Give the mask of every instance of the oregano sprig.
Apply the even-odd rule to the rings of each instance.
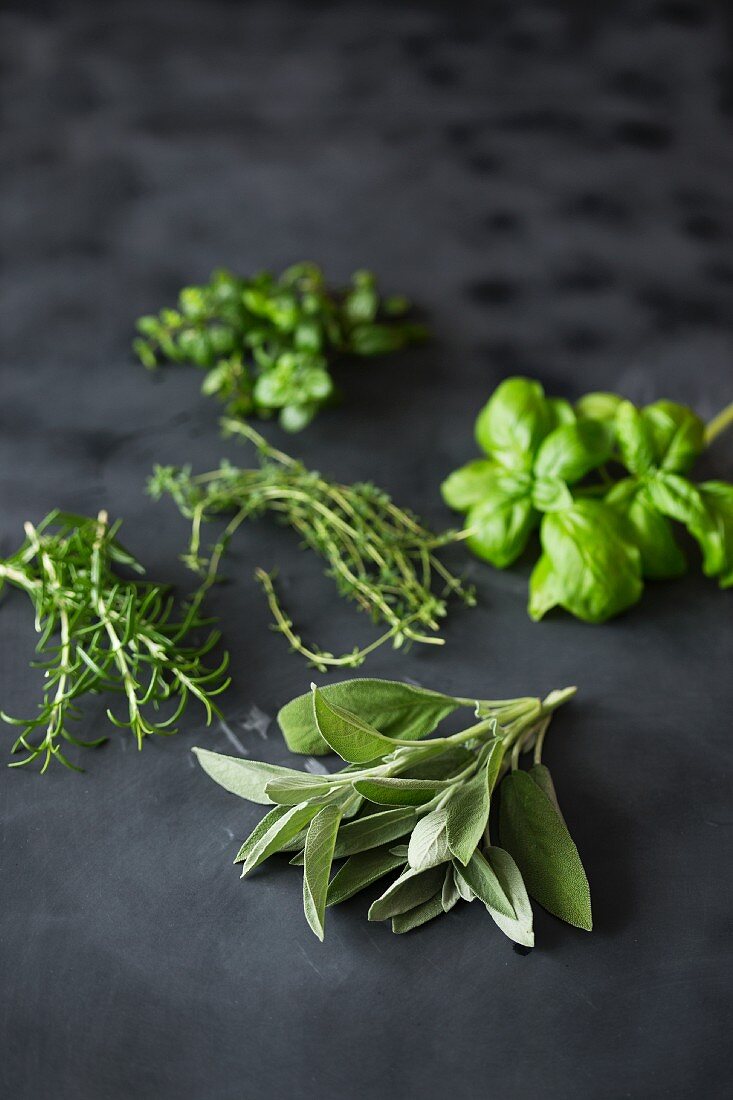
[[[397,875],[370,906],[369,920],[391,920],[393,932],[404,933],[451,909],[460,900],[480,900],[503,933],[527,948],[535,944],[529,895],[555,915],[584,930],[592,927],[590,895],[584,869],[559,808],[550,773],[541,761],[544,738],[553,712],[575,693],[572,687],[544,697],[491,701],[464,699],[384,680],[355,680],[313,689],[284,707],[277,718],[290,747],[306,751],[322,746],[340,755],[346,766],[339,772],[318,775],[195,748],[205,772],[231,793],[272,807],[242,844],[236,858],[244,878],[278,851],[291,854],[291,863],[303,867],[304,912],[312,931],[323,940],[326,909],[351,897],[396,871]],[[430,737],[442,717],[466,705],[473,707],[477,721],[453,735]],[[529,770],[519,767],[523,755],[533,753]],[[498,791],[500,803],[499,815],[491,812]],[[497,817],[499,845],[492,839]],[[333,861],[344,861],[332,877]]]
[[[42,700],[34,717],[16,718],[2,713],[3,720],[22,729],[11,750],[23,756],[9,766],[22,766],[38,760],[44,773],[53,759],[79,772],[63,751],[64,742],[83,747],[99,746],[107,737],[85,742],[72,734],[71,727],[80,716],[80,705],[88,695],[117,693],[124,699],[121,710],[108,708],[107,715],[113,725],[131,730],[140,749],[145,738],[153,734],[172,734],[191,697],[203,705],[208,723],[219,713],[213,699],[228,686],[226,654],[218,666],[209,667],[204,660],[220,638],[211,621],[201,616],[199,598],[179,610],[168,588],[135,577],[127,578],[119,573],[120,566],[137,575],[143,569],[117,539],[120,522],[110,524],[104,511],[94,518],[53,511],[39,525],[25,524],[25,541],[14,555],[0,562],[0,581],[25,593],[33,603],[40,659],[36,664],[44,673]],[[193,643],[190,636],[203,633],[203,640]]]
[[[394,351],[425,337],[425,328],[405,319],[411,306],[404,297],[380,298],[374,276],[366,270],[353,273],[350,287],[337,290],[330,289],[319,266],[303,262],[290,267],[279,276],[266,272],[244,279],[224,270],[215,271],[207,285],[185,287],[179,294],[178,307],[138,319],[139,336],[132,345],[141,362],[151,370],[163,362],[192,363],[207,372],[201,391],[222,401],[230,418],[269,417],[277,414],[282,427],[289,431],[300,431],[335,393],[330,368],[336,358],[372,356]]]
[[[148,488],[155,498],[168,493],[191,523],[189,547],[184,560],[202,575],[204,589],[216,581],[225,549],[242,523],[268,512],[296,531],[309,548],[324,560],[339,592],[387,629],[373,642],[338,655],[304,642],[278,598],[272,575],[259,567],[255,574],[264,591],[273,615],[275,628],[284,634],[293,650],[302,654],[315,668],[358,667],[372,650],[390,640],[396,648],[416,643],[440,645],[439,622],[446,613],[446,596],[453,594],[472,605],[473,593],[439,560],[438,550],[462,537],[451,530],[437,535],[426,528],[413,513],[396,505],[387,493],[370,483],[339,484],[271,446],[248,424],[225,419],[224,430],[253,442],[259,454],[259,467],[243,469],[224,462],[214,471],[194,476],[188,468],[156,467]],[[206,553],[202,548],[202,525],[225,516],[230,517],[217,543]]]

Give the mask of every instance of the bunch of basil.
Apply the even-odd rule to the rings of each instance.
[[[705,446],[705,425],[691,409],[663,399],[641,409],[611,393],[591,393],[573,407],[564,400],[547,397],[540,383],[524,378],[509,378],[500,385],[477,417],[475,438],[486,455],[453,472],[441,486],[447,505],[467,514],[468,546],[478,557],[504,569],[522,554],[534,529],[538,527],[542,551],[530,578],[529,615],[536,621],[557,605],[588,622],[603,622],[640,600],[644,579],[676,577],[686,569],[686,558],[676,539],[671,521],[681,523],[700,544],[705,574],[718,578],[721,587],[733,586],[733,485],[717,480],[696,485],[686,476]],[[613,465],[625,468],[621,478],[612,477]]]

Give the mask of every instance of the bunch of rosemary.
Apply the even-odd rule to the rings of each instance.
[[[397,350],[425,336],[423,327],[403,319],[410,305],[403,297],[380,298],[373,275],[367,271],[355,271],[348,289],[333,291],[327,286],[321,269],[312,263],[298,263],[277,277],[266,272],[244,279],[223,270],[215,271],[207,285],[185,287],[180,293],[177,309],[164,309],[159,315],[141,317],[136,325],[141,334],[132,345],[142,363],[151,370],[162,361],[193,363],[207,372],[201,391],[223,401],[230,416],[239,417],[278,415],[281,426],[290,432],[302,429],[335,392],[329,366],[338,355],[371,356]]]
[[[98,746],[107,738],[84,742],[71,734],[69,724],[79,717],[79,703],[89,694],[118,693],[124,697],[124,717],[107,710],[108,719],[116,726],[132,730],[140,749],[146,735],[170,733],[193,695],[204,707],[208,723],[218,711],[211,700],[229,685],[224,675],[229,660],[226,655],[218,667],[209,668],[203,660],[219,639],[218,631],[210,630],[203,643],[191,644],[190,633],[212,624],[199,614],[200,599],[195,599],[177,618],[175,601],[165,587],[138,579],[123,579],[116,570],[120,565],[140,574],[143,568],[116,540],[120,522],[110,525],[104,511],[96,519],[53,511],[39,525],[25,524],[25,541],[16,553],[0,562],[0,586],[5,583],[26,593],[34,606],[40,668],[44,671],[43,697],[36,715],[25,720],[1,714],[5,721],[22,728],[12,750],[25,756],[10,766],[22,766],[40,758],[44,773],[52,759],[78,771],[62,752],[62,741],[85,747]],[[149,716],[163,706],[170,712],[165,718]]]
[[[409,643],[444,644],[435,634],[446,611],[445,597],[452,592],[471,605],[474,593],[453,576],[435,554],[438,549],[463,537],[451,531],[438,535],[424,528],[412,513],[395,505],[386,493],[370,483],[336,484],[271,446],[247,424],[225,419],[225,430],[249,439],[258,449],[261,464],[255,469],[242,469],[223,462],[217,470],[194,476],[188,468],[156,467],[148,489],[155,498],[170,493],[183,515],[191,520],[191,535],[185,562],[204,575],[203,591],[216,580],[222,556],[232,536],[244,521],[270,511],[302,536],[304,543],[327,562],[326,574],[335,580],[340,594],[353,601],[377,623],[384,623],[388,630],[370,644],[339,656],[303,642],[277,597],[271,575],[258,568],[255,573],[266,594],[278,630],[284,634],[292,647],[321,671],[333,666],[358,667],[369,653],[389,639],[396,648]],[[231,518],[208,556],[201,554],[201,524],[229,513]],[[443,586],[438,595],[432,590],[436,576]]]
[[[592,928],[590,893],[583,866],[560,811],[550,773],[541,762],[544,739],[553,711],[575,693],[572,687],[545,697],[482,701],[453,697],[387,680],[351,680],[302,695],[282,709],[278,719],[289,746],[297,751],[334,750],[347,764],[336,774],[314,774],[196,749],[198,760],[208,775],[233,794],[272,807],[243,843],[236,857],[244,877],[276,852],[295,853],[290,863],[303,865],[303,900],[306,919],[316,935],[323,940],[326,907],[340,903],[395,871],[399,873],[369,908],[369,920],[391,920],[393,932],[404,933],[448,911],[460,900],[480,900],[502,932],[521,946],[534,946],[533,918],[529,894],[551,913],[586,931]],[[478,721],[452,735],[424,740],[452,710],[474,706]],[[500,791],[497,846],[489,822],[497,787]],[[533,767],[520,769],[521,755],[533,752]],[[331,879],[333,859],[346,860]]]

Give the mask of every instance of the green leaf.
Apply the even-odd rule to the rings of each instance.
[[[279,851],[291,840],[314,818],[320,807],[316,805],[299,805],[288,809],[272,823],[268,829],[257,837],[256,841],[252,844],[244,862],[242,877],[246,876],[252,870],[272,855]]]
[[[463,877],[458,869],[459,865],[454,863],[453,870],[454,883],[461,899],[469,903],[476,899],[476,895]]]
[[[641,556],[642,576],[657,579],[673,578],[685,572],[687,564],[684,554],[677,543],[669,520],[656,509],[650,497],[645,483],[629,477],[617,483],[605,497],[605,502],[623,517],[628,531]]]
[[[419,806],[429,801],[440,791],[451,785],[449,781],[411,779],[395,777],[362,779],[354,781],[354,788],[368,800],[378,805],[397,806]]]
[[[622,398],[615,394],[606,392],[592,392],[580,398],[575,407],[578,418],[590,419],[602,422],[612,426],[619,406],[622,402]]]
[[[515,862],[507,851],[495,846],[487,848],[486,857],[515,913],[515,918],[510,918],[487,903],[486,908],[501,931],[513,941],[527,947],[534,947],[533,915],[525,884]]]
[[[442,902],[442,895],[440,891],[431,898],[410,910],[393,918],[391,926],[394,933],[402,934],[415,929],[445,912]]]
[[[270,804],[277,800],[270,797],[266,788],[271,782],[286,780],[296,783],[303,779],[313,781],[313,777],[305,777],[297,771],[263,762],[225,755],[200,748],[192,749],[204,771],[217,783],[233,794],[259,804]]]
[[[529,612],[532,619],[539,620],[552,606],[559,605],[587,622],[602,622],[637,602],[642,593],[641,558],[638,549],[623,537],[616,512],[601,502],[581,499],[569,510],[545,514],[541,527],[541,540],[544,553],[531,575]]]
[[[562,425],[571,423],[576,420],[576,414],[572,406],[567,400],[559,398],[547,397],[546,402],[550,414],[549,431]]]
[[[474,505],[467,514],[466,527],[472,533],[465,541],[470,551],[483,560],[488,561],[497,568],[504,568],[514,562],[524,549],[531,532],[538,522],[538,516],[531,502],[529,479],[504,475],[496,480],[494,486],[479,504]]]
[[[311,822],[306,839],[304,858],[303,899],[304,911],[309,924],[315,935],[322,941],[324,937],[324,920],[330,872],[341,813],[340,809],[334,805],[329,805],[320,810]]]
[[[531,499],[533,505],[538,512],[559,511],[572,506],[574,499],[571,491],[565,481],[556,477],[538,477],[533,481]]]
[[[266,793],[272,802],[283,805],[293,805],[313,799],[323,799],[335,787],[327,780],[308,774],[272,780],[266,784]]]
[[[347,856],[394,841],[410,832],[416,820],[416,813],[412,808],[400,809],[377,812],[351,821],[340,828],[336,844],[335,859]]]
[[[602,423],[586,419],[558,427],[547,436],[539,447],[534,466],[535,476],[547,478],[560,478],[571,483],[578,480],[607,461],[611,454],[611,436]]]
[[[704,434],[705,428],[701,419],[689,408],[667,400],[661,400],[643,408],[641,415],[651,439],[656,463],[663,470],[680,474],[687,473],[703,450],[705,445]]]
[[[405,856],[392,854],[387,846],[357,853],[346,860],[329,885],[327,900],[327,906],[339,904],[366,888],[392,870],[405,864]]]
[[[234,860],[234,864],[244,863],[249,853],[261,838],[267,833],[270,828],[284,816],[287,811],[287,807],[276,806],[266,814],[258,823],[246,839],[242,844]]]
[[[651,433],[639,410],[629,401],[621,401],[616,412],[615,431],[622,460],[629,470],[637,475],[645,475],[655,466],[656,458]]]
[[[350,763],[368,763],[393,751],[395,747],[392,741],[351,711],[336,704],[329,703],[322,690],[313,686],[313,707],[318,730],[326,743],[344,760]]]
[[[454,864],[461,876],[473,892],[487,907],[512,920],[516,919],[516,913],[505,891],[494,870],[480,851],[476,850],[466,866]]]
[[[514,858],[530,894],[550,912],[571,924],[586,930],[592,929],[591,899],[587,878],[576,847],[562,819],[552,802],[537,783],[525,772],[518,770],[506,776],[501,786],[500,813],[500,842]]]
[[[433,811],[419,819],[412,832],[408,847],[408,861],[411,867],[416,870],[424,870],[445,863],[450,857],[446,832],[447,811],[444,806]]]
[[[720,481],[709,481],[699,486],[702,500],[706,508],[707,516],[705,523],[691,527],[691,532],[700,544],[703,555],[703,567],[707,576],[718,576],[721,588],[733,587],[733,485]]]
[[[484,764],[473,778],[459,786],[446,805],[446,829],[447,843],[451,853],[463,865],[467,864],[482,838],[488,821],[490,805],[490,793],[486,766]]]
[[[454,907],[461,898],[461,894],[452,864],[448,864],[446,868],[446,872],[441,894],[441,903],[443,912],[447,913]]]
[[[329,685],[319,689],[328,702],[349,708],[385,736],[409,740],[421,739],[432,732],[443,719],[463,704],[452,697],[401,682],[377,679],[358,678]],[[292,752],[315,755],[331,752],[330,748],[319,733],[314,714],[312,693],[309,692],[294,699],[280,710],[277,719],[288,747]]]
[[[552,803],[564,824],[564,818],[561,811],[553,781],[548,767],[541,764],[535,764],[529,769],[527,773],[540,788]]]
[[[451,473],[442,483],[441,490],[443,499],[448,506],[454,510],[464,512],[482,500],[492,489],[497,468],[496,463],[489,459],[476,459]]]
[[[646,481],[646,487],[650,498],[656,509],[664,515],[683,524],[692,532],[696,530],[705,530],[710,521],[710,517],[697,487],[685,478],[677,474],[660,471]]]
[[[516,376],[501,383],[480,413],[476,423],[476,438],[479,445],[489,457],[495,458],[508,468],[529,470],[536,451],[552,424],[553,416],[545,397],[543,388],[538,382]]]
[[[371,921],[380,921],[405,913],[433,897],[441,891],[444,875],[444,867],[437,866],[424,871],[418,871],[408,868],[370,907],[367,918]]]

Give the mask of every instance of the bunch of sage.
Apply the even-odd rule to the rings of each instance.
[[[590,931],[592,925],[590,893],[582,862],[560,811],[550,773],[542,763],[543,742],[553,711],[575,693],[574,687],[550,693],[545,699],[477,700],[451,696],[397,682],[359,678],[317,689],[286,704],[277,718],[290,749],[306,753],[337,752],[346,766],[334,774],[314,774],[195,748],[205,772],[227,790],[253,802],[272,806],[241,846],[235,860],[246,877],[276,852],[291,853],[290,863],[303,866],[303,906],[312,932],[323,940],[326,908],[342,902],[396,871],[396,875],[369,908],[369,920],[391,920],[392,931],[403,934],[452,909],[460,899],[480,901],[503,933],[526,948],[534,945],[533,918],[529,896],[568,923]],[[477,721],[456,734],[428,738],[442,720],[460,708],[472,707]],[[532,764],[526,771],[519,766],[522,755],[532,753]],[[493,841],[491,820],[498,823],[498,844]],[[331,878],[333,860],[344,860]],[[499,789],[499,813],[491,813]]]

